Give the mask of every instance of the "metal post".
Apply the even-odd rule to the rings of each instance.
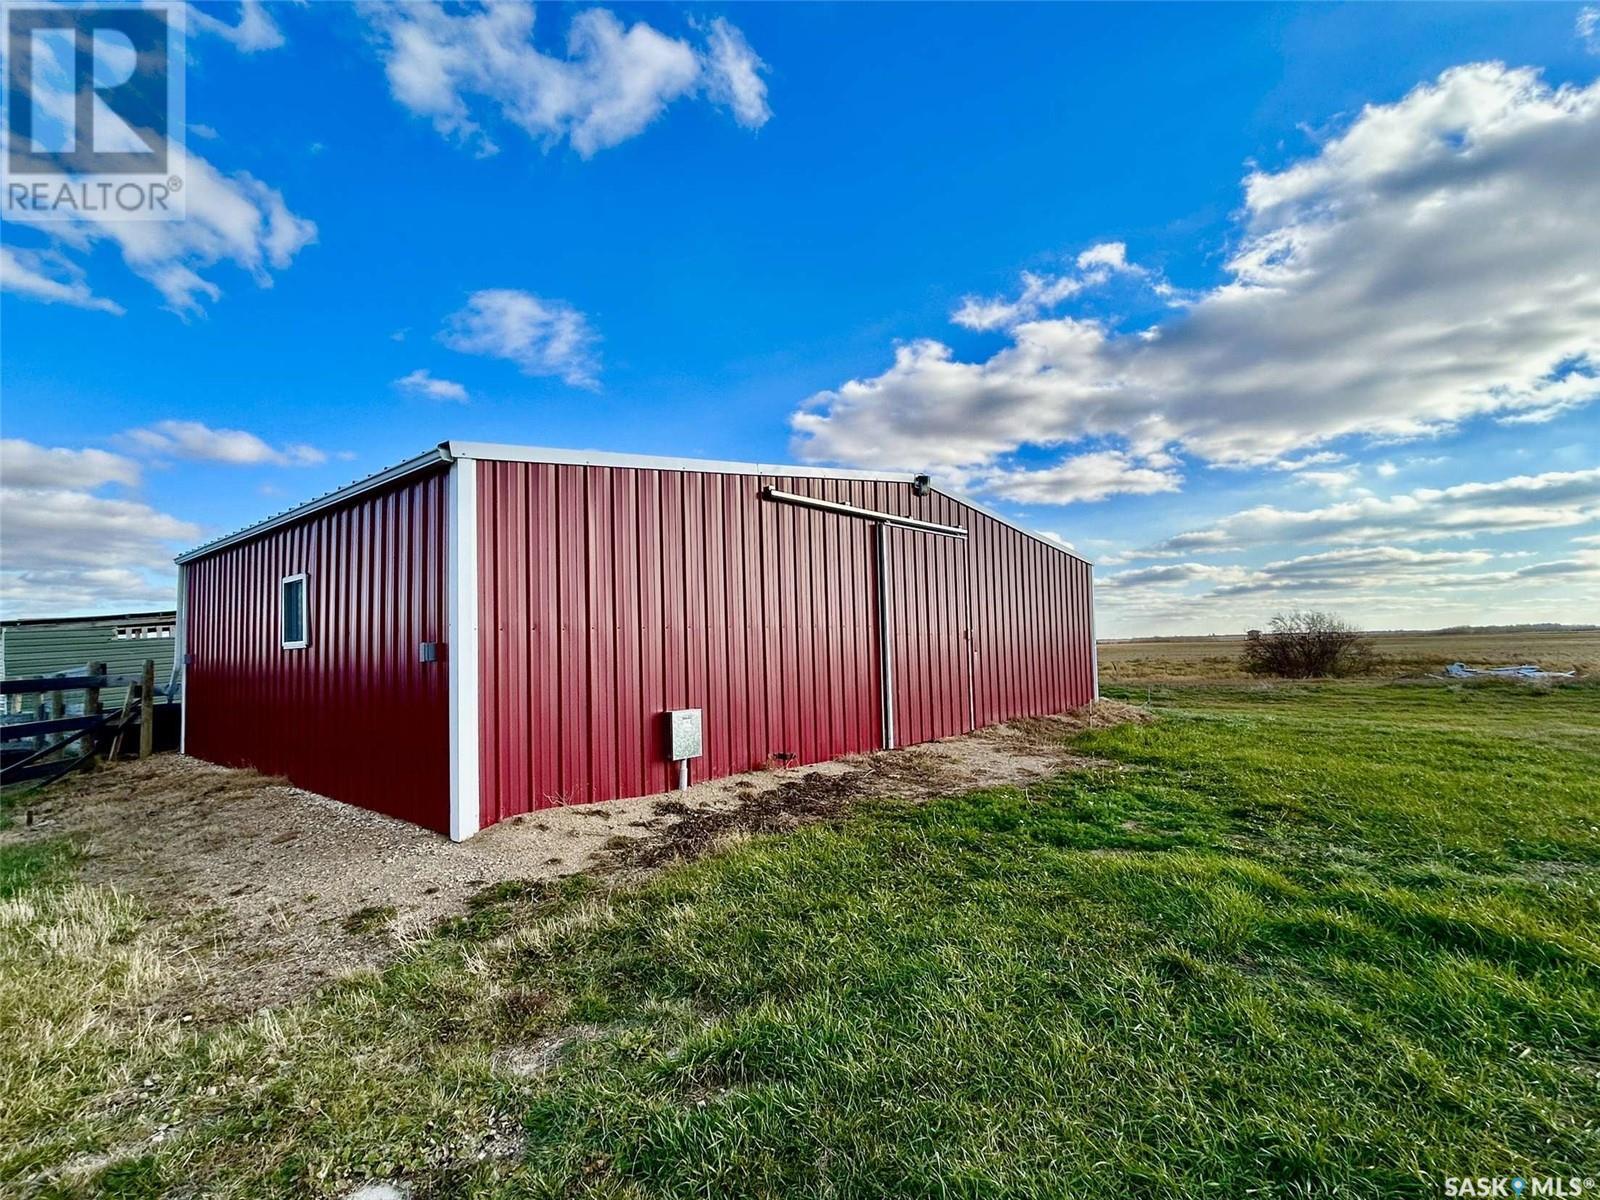
[[[678,791],[684,791],[688,790],[689,784],[689,765],[687,759],[681,759],[677,761],[678,771]]]
[[[895,749],[893,654],[891,631],[891,604],[888,559],[888,524],[880,521],[875,524],[876,534],[878,630],[880,655],[880,685],[882,697],[882,720],[884,749]]]

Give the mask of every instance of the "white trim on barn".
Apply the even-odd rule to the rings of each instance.
[[[446,649],[449,686],[450,764],[450,838],[461,842],[478,833],[480,821],[479,698],[478,511],[476,461],[463,457],[451,464],[447,484],[447,593],[448,627]]]
[[[495,461],[687,471],[699,473],[849,479],[873,482],[906,483],[906,475],[859,470],[778,464],[699,459],[601,451],[448,440],[440,446],[450,457]]]
[[[1095,595],[1095,578],[1091,569],[1089,581],[1089,607],[1090,611],[1089,634],[1090,649],[1092,657],[1092,698],[1096,701],[1101,698],[1099,677],[1097,623]]]
[[[169,677],[168,694],[169,703],[176,697],[180,702],[179,719],[180,726],[179,755],[186,754],[187,720],[189,709],[189,698],[187,692],[187,566],[180,564],[178,568],[177,595],[175,615],[173,667]]]

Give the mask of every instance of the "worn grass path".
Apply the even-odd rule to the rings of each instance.
[[[1080,734],[1073,746],[1116,766],[1066,775],[1044,786],[865,809],[843,824],[743,842],[625,893],[579,884],[550,895],[505,888],[385,973],[237,1025],[200,1030],[147,1008],[183,977],[126,905],[75,885],[65,855],[0,856],[1,1189],[48,1195],[333,1195],[369,1179],[403,1182],[418,1196],[986,1196],[1441,1195],[1444,1175],[1600,1175],[1600,689],[1341,685],[1154,692],[1159,722]]]

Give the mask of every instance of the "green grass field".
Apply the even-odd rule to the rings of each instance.
[[[1036,787],[863,808],[843,823],[742,842],[627,891],[581,882],[545,895],[504,888],[384,972],[241,1022],[196,1029],[179,1011],[184,968],[131,904],[76,883],[68,851],[0,852],[0,1194],[337,1195],[372,1179],[403,1183],[418,1196],[1441,1196],[1444,1175],[1600,1175],[1600,688],[1351,684],[1154,690],[1157,722],[1085,732],[1073,744],[1108,763]]]

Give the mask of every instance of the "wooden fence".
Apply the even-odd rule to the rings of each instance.
[[[81,675],[60,675],[0,681],[0,696],[38,696],[33,719],[0,724],[0,735],[7,746],[31,743],[31,749],[0,763],[0,787],[27,782],[47,783],[78,769],[93,768],[100,760],[101,741],[108,741],[107,759],[119,758],[129,729],[137,729],[139,759],[150,757],[154,745],[155,660],[146,660],[139,675],[110,675],[104,662],[88,664]],[[122,708],[106,713],[101,702],[102,689],[128,687]],[[83,692],[82,714],[68,715],[67,693]]]

